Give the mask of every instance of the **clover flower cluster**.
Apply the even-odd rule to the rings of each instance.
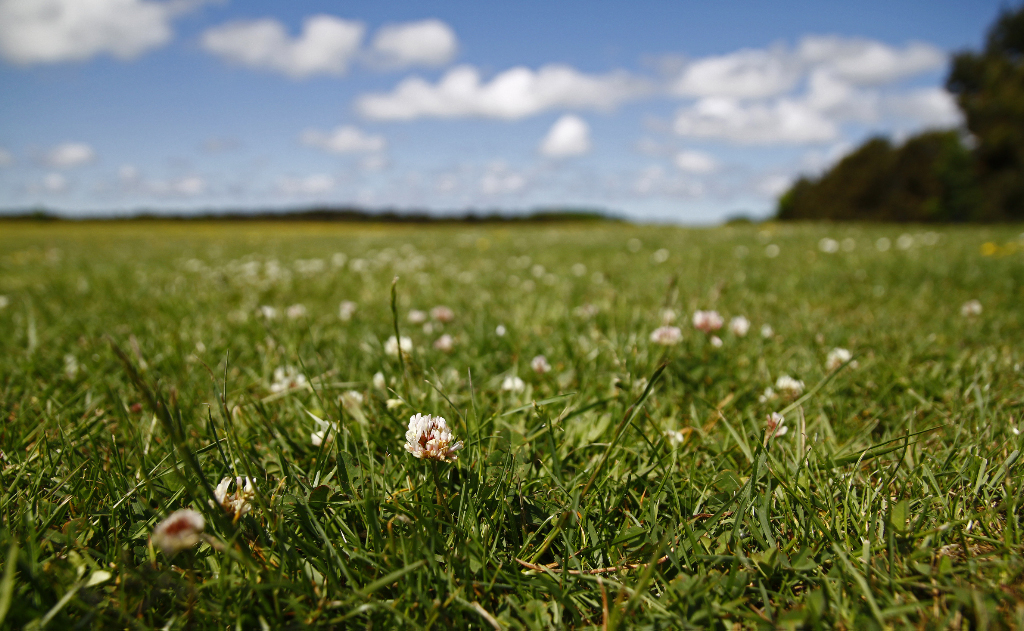
[[[247,477],[224,477],[214,490],[216,504],[221,506],[225,513],[236,521],[251,510],[251,501],[255,496],[255,491],[251,479]],[[232,494],[228,494],[233,482],[236,491]],[[212,499],[209,504],[214,505]]]
[[[716,311],[704,311],[698,310],[693,315],[692,321],[695,328],[705,333],[709,333],[721,329],[724,324],[724,320],[720,314]]]
[[[439,416],[424,415],[417,413],[410,418],[406,438],[405,449],[416,458],[449,462],[457,459],[456,453],[464,447],[463,441],[455,441],[445,419]]]
[[[766,439],[770,439],[776,437],[780,437],[784,435],[788,432],[788,427],[785,426],[785,419],[783,415],[775,412],[768,415],[766,423]]]
[[[199,543],[203,531],[205,527],[205,521],[202,515],[193,509],[182,509],[172,513],[155,527],[151,536],[151,543],[169,556],[185,549],[190,548]]]
[[[678,344],[682,339],[682,333],[679,327],[671,326],[666,325],[655,329],[650,336],[650,340],[654,343],[667,346]]]
[[[835,370],[852,359],[852,354],[849,350],[842,348],[834,348],[827,354],[825,365],[827,370],[831,371]],[[857,361],[853,361],[849,364],[852,369],[857,367]]]
[[[273,381],[270,386],[271,393],[281,393],[306,386],[307,381],[306,377],[290,366],[276,368],[273,377]]]

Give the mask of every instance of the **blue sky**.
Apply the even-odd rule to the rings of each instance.
[[[458,212],[467,209],[520,210],[552,206],[599,207],[644,220],[707,224],[740,212],[762,217],[773,211],[776,195],[800,173],[818,173],[867,136],[880,133],[900,138],[925,128],[957,126],[959,115],[942,86],[951,50],[979,48],[1002,3],[987,0],[914,2],[564,2],[293,2],[162,0],[0,0],[0,209],[15,210],[41,205],[73,215],[158,210],[285,208],[322,204]]]

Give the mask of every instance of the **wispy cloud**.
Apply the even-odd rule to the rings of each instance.
[[[476,117],[515,120],[557,108],[610,110],[625,102],[649,94],[652,90],[649,82],[624,72],[615,72],[603,75],[588,75],[566,65],[547,65],[535,71],[525,67],[517,67],[502,72],[485,82],[477,68],[465,64],[449,70],[435,85],[419,77],[411,77],[402,81],[389,93],[364,95],[356,100],[356,110],[366,118],[380,120],[411,120],[423,118],[457,118]]]
[[[331,15],[313,15],[304,21],[302,32],[296,37],[291,37],[282,23],[273,19],[234,22],[207,30],[202,36],[201,43],[204,49],[230,62],[256,69],[279,72],[296,79],[322,74],[339,76],[345,74],[359,50],[366,28],[361,22],[346,20]]]

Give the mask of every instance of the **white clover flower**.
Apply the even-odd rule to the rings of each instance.
[[[382,390],[386,390],[386,381],[385,377],[382,372],[378,372],[373,375],[372,381],[373,385],[376,389]]]
[[[573,311],[574,315],[583,319],[588,319],[594,317],[599,313],[600,309],[595,305],[588,303],[577,307]]]
[[[776,394],[774,389],[769,386],[764,391],[762,395],[759,395],[758,399],[760,403],[765,403],[776,398]]]
[[[434,417],[417,413],[410,418],[406,438],[405,449],[416,458],[449,462],[457,459],[456,452],[462,449],[464,445],[462,441],[455,442],[444,418],[439,416]]]
[[[849,350],[842,348],[834,348],[827,354],[825,365],[827,370],[831,371],[838,368],[851,359],[852,354]],[[854,361],[849,364],[852,368],[857,368],[857,362]]]
[[[389,410],[397,409],[405,405],[403,400],[394,398],[390,398],[385,401],[386,408]]]
[[[10,299],[5,295],[0,295],[0,310],[2,310],[6,308],[10,303]]]
[[[506,327],[502,324],[498,324],[495,330],[495,334],[499,337],[504,337],[507,331]]]
[[[306,377],[290,366],[276,368],[274,372],[274,379],[270,387],[271,393],[281,393],[305,386],[307,382]]]
[[[724,344],[721,338],[716,335],[712,335],[710,338],[710,342],[713,347],[717,348],[721,348]]]
[[[64,374],[69,379],[74,379],[79,374],[80,367],[76,357],[72,354],[66,354],[64,357]]]
[[[724,325],[724,319],[717,312],[712,310],[708,311],[697,310],[693,316],[692,321],[695,328],[705,333],[719,330]]]
[[[665,308],[661,310],[660,315],[661,321],[663,325],[669,325],[677,319],[678,315],[673,309],[669,308]]]
[[[766,339],[773,337],[774,331],[770,324],[763,324],[760,331],[762,337]]]
[[[439,322],[444,323],[451,322],[454,318],[454,314],[453,310],[446,306],[440,305],[431,309],[430,314],[431,318]]]
[[[548,373],[551,369],[551,367],[544,355],[536,355],[531,361],[531,367],[534,372],[541,374]]]
[[[307,311],[306,307],[302,304],[294,304],[286,308],[286,315],[288,319],[293,320],[303,318],[307,315]]]
[[[169,557],[181,550],[193,547],[201,540],[201,535],[205,527],[204,517],[193,509],[182,509],[174,512],[159,523],[154,529],[151,536],[151,543]]]
[[[751,323],[745,316],[736,316],[731,319],[729,325],[729,330],[738,337],[745,337],[750,329]]]
[[[961,315],[964,317],[970,317],[979,316],[982,312],[983,309],[981,303],[975,298],[964,303],[961,307]]]
[[[273,320],[277,318],[277,309],[271,306],[265,305],[259,307],[259,310],[263,318],[267,320]]]
[[[352,409],[360,407],[363,404],[364,398],[361,392],[353,390],[349,390],[341,394],[339,398],[343,406],[348,409]]]
[[[424,323],[427,319],[427,313],[421,310],[412,309],[408,313],[407,318],[410,323],[415,324],[420,324]]]
[[[785,425],[785,420],[784,416],[775,412],[768,415],[766,425],[767,430],[766,435],[766,439],[769,439],[785,435],[788,431],[788,429]]]
[[[520,392],[525,389],[525,384],[522,379],[515,375],[510,375],[505,377],[501,384],[501,388],[503,391]]]
[[[785,393],[788,395],[793,396],[801,394],[804,389],[804,383],[787,375],[781,375],[777,380],[775,386],[776,389]]]
[[[311,440],[311,444],[315,447],[320,447],[323,443],[324,439],[326,435],[326,430],[312,432],[310,436]],[[333,441],[333,433],[329,436],[327,436],[327,442],[329,443]]]
[[[384,350],[387,355],[397,357],[399,353],[399,343],[394,336],[390,336],[384,344]],[[400,348],[403,353],[410,354],[413,349],[412,339],[406,336],[401,336]]]
[[[346,300],[340,303],[339,308],[339,318],[343,321],[350,321],[357,308],[357,303]]]
[[[454,347],[454,338],[449,334],[444,334],[436,340],[433,345],[436,350],[447,353],[452,351]]]
[[[668,346],[678,344],[682,339],[682,333],[680,327],[670,326],[663,326],[654,330],[650,336],[650,341],[657,344]]]
[[[675,430],[665,430],[664,433],[669,443],[673,447],[678,446],[685,442],[686,434],[681,431]]]
[[[251,500],[256,496],[251,479],[247,477],[224,477],[214,490],[214,495],[218,504],[225,512],[229,516],[236,520],[251,510]],[[228,493],[233,483],[235,487],[234,495]],[[210,506],[214,506],[212,499]]]

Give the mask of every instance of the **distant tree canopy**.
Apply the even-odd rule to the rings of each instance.
[[[973,148],[966,147],[958,130],[924,132],[895,147],[886,138],[872,138],[818,178],[801,177],[778,201],[778,219],[810,219],[936,222],[1003,221],[1024,220],[1024,7],[1014,12],[1005,10],[990,30],[983,53],[965,52],[954,55],[947,85],[963,112]]]

